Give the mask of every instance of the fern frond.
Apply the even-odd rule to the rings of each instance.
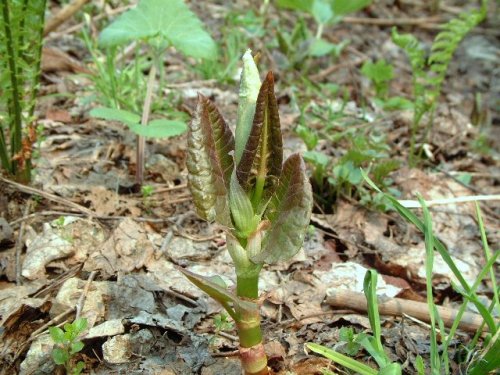
[[[413,160],[416,134],[421,120],[426,113],[430,112],[430,120],[425,132],[426,137],[432,124],[432,119],[443,82],[447,72],[449,64],[459,44],[467,34],[486,17],[487,0],[482,0],[481,9],[462,13],[442,26],[442,30],[436,37],[431,47],[430,56],[426,59],[425,52],[417,38],[410,34],[398,34],[396,28],[392,28],[392,39],[394,43],[404,50],[408,57],[412,68],[413,93],[414,97],[414,110],[410,144],[410,165]]]
[[[440,93],[442,84],[446,75],[449,64],[458,46],[465,36],[485,18],[486,14],[485,7],[481,9],[466,13],[462,13],[442,26],[442,30],[436,37],[432,45],[428,62],[430,69],[430,73],[428,77],[429,92],[433,100],[437,99]]]
[[[4,57],[0,61],[0,160],[4,169],[13,175],[23,174],[22,179],[29,180],[30,166],[30,143],[22,139],[27,137],[25,133],[26,126],[32,123],[39,83],[43,30],[46,4],[46,0],[1,0],[0,5],[0,55]],[[23,142],[28,149],[22,150]]]

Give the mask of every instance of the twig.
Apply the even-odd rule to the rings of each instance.
[[[390,27],[393,26],[419,26],[421,25],[438,23],[442,21],[442,18],[438,16],[432,16],[434,17],[411,18],[397,18],[393,19],[377,18],[346,17],[342,18],[342,22],[354,24],[370,25]]]
[[[122,7],[116,8],[106,13],[102,13],[92,18],[93,21],[97,21],[110,16],[119,14],[128,10],[135,6],[134,4],[130,4]],[[48,38],[57,38],[63,35],[67,35],[78,31],[84,27],[86,23],[82,22],[59,32],[51,34]]]
[[[18,224],[33,218],[37,216],[66,216],[85,217],[89,216],[85,214],[71,212],[61,211],[40,211],[15,220],[9,223],[10,226],[13,227]],[[173,222],[171,218],[155,218],[141,217],[119,216],[106,216],[96,215],[92,217],[99,220],[122,220],[128,218],[138,222],[149,222],[154,223]]]
[[[93,217],[97,216],[96,213],[90,210],[85,207],[73,202],[69,200],[41,190],[27,186],[21,184],[0,176],[0,180],[12,186],[18,190],[28,194],[37,195],[41,196],[49,200],[68,206],[77,210],[89,216]]]
[[[173,238],[174,232],[174,230],[178,230],[178,226],[182,225],[182,224],[187,218],[193,214],[192,210],[185,213],[180,215],[179,215],[173,226],[171,226],[167,234],[162,242],[162,243],[158,252],[159,256],[165,254],[166,257],[170,259],[170,257],[168,254],[168,248]]]
[[[440,205],[448,204],[461,203],[481,201],[485,201],[500,200],[500,195],[478,195],[474,196],[469,196],[449,198],[435,199],[436,200],[425,201],[427,206]],[[407,208],[421,208],[420,202],[415,200],[397,200],[400,204]]]
[[[171,289],[164,289],[163,292],[171,296],[172,297],[182,300],[195,307],[199,306],[199,304],[194,300],[184,295],[183,294]]]
[[[430,321],[428,307],[426,303],[398,298],[386,299],[378,297],[379,311],[382,315],[402,316],[404,314],[411,316],[426,322]],[[364,294],[343,289],[337,289],[331,296],[327,297],[326,302],[332,306],[339,307],[345,307],[364,312],[367,312],[367,302]],[[466,312],[465,311],[458,326],[465,331],[472,332],[478,331],[483,321],[482,317],[478,314]],[[457,310],[441,306],[436,306],[445,326],[451,327],[458,312]],[[488,330],[487,325],[483,329]]]
[[[366,59],[367,58],[358,58],[358,59],[334,65],[331,66],[311,76],[310,75],[310,80],[313,81],[317,81],[322,79],[340,69],[352,66],[357,66],[363,63]]]
[[[70,3],[63,8],[55,15],[48,20],[45,26],[43,34],[45,36],[59,27],[63,23],[74,15],[78,10],[82,8],[84,4],[90,0],[75,0]]]
[[[60,321],[63,318],[70,314],[74,311],[74,307],[71,307],[66,310],[50,320],[33,332],[30,336],[29,341],[31,341],[35,339],[49,327]]]
[[[156,76],[156,61],[154,61],[150,69],[147,85],[145,98],[143,106],[141,122],[141,126],[147,126],[149,119],[152,100],[154,83]],[[136,167],[136,181],[139,185],[143,185],[144,175],[144,163],[145,141],[145,137],[137,134]]]
[[[97,273],[97,271],[92,271],[89,276],[87,282],[83,291],[76,305],[76,313],[75,320],[79,318],[83,309],[83,308],[85,301],[87,295],[91,284]]]
[[[16,285],[18,286],[22,285],[21,278],[21,254],[23,246],[23,239],[25,227],[25,223],[24,220],[21,224],[19,231],[18,236],[16,243],[16,253],[15,264],[16,272],[15,270],[16,278]],[[22,217],[26,217],[31,208],[31,200],[26,206]]]

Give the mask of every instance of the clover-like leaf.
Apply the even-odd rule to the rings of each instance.
[[[217,53],[216,44],[209,34],[203,28],[201,22],[182,0],[141,0],[138,6],[121,15],[110,25],[103,30],[99,37],[99,44],[103,47],[111,47],[142,39],[149,39],[159,37],[161,41],[173,46],[186,55],[199,58],[215,59]]]
[[[266,210],[264,217],[271,222],[271,226],[263,239],[261,252],[250,259],[255,263],[274,263],[281,260],[285,260],[290,258],[298,252],[303,242],[310,218],[312,210],[313,199],[311,186],[305,171],[305,166],[302,157],[298,154],[293,154],[286,161],[283,167],[283,171],[276,190],[271,198]]]
[[[203,95],[199,95],[198,102],[195,115],[189,125],[187,165],[189,186],[192,194],[195,206],[200,217],[208,221],[216,220],[220,224],[231,227],[231,222],[228,198],[229,185],[234,163],[231,153],[234,149],[234,139],[233,134],[214,104]]]
[[[263,197],[264,187],[267,195],[271,195],[275,183],[281,174],[283,158],[282,143],[282,136],[281,132],[277,101],[274,93],[274,78],[272,72],[269,72],[260,89],[256,104],[255,114],[251,130],[241,159],[237,168],[237,176],[241,185],[247,192],[252,190],[252,202],[255,208],[260,204]]]

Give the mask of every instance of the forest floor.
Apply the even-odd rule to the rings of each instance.
[[[323,30],[323,38],[334,44],[349,40],[338,56],[302,57],[298,50],[284,53],[278,49],[277,33],[291,32],[300,14],[270,5],[265,14],[251,1],[188,3],[223,50],[218,73],[210,78],[210,66],[197,67],[197,62],[169,49],[165,58],[164,85],[152,113],[188,120],[195,107],[197,91],[212,98],[231,127],[236,121],[239,61],[228,60],[231,47],[241,56],[247,47],[260,54],[259,69],[274,71],[286,153],[309,151],[302,139],[313,135],[317,140],[311,149],[329,160],[321,181],[312,179],[316,202],[304,247],[292,260],[263,268],[261,280],[263,327],[270,367],[274,373],[321,374],[323,367],[345,374],[328,360],[305,350],[304,343],[314,342],[345,351],[344,326],[357,332],[371,332],[365,304],[358,302],[367,269],[376,269],[379,274],[377,294],[386,300],[406,299],[427,317],[424,235],[387,206],[361,181],[340,181],[334,165],[388,168],[384,189],[399,195],[397,199],[414,200],[419,192],[425,200],[500,194],[499,132],[500,64],[500,34],[494,13],[463,40],[452,58],[418,168],[407,165],[412,111],[383,109],[376,104],[374,87],[360,71],[365,62],[384,59],[393,66],[394,76],[388,87],[390,95],[412,99],[412,74],[406,54],[391,41],[391,27],[416,35],[428,49],[442,24],[466,9],[462,1],[443,1],[435,14],[419,1],[381,1]],[[147,140],[144,190],[135,185],[135,137],[123,124],[92,118],[88,112],[99,104],[94,64],[80,34],[84,28],[94,40],[113,15],[128,9],[92,1],[82,9],[90,15],[90,28],[80,12],[46,37],[42,63],[43,73],[37,110],[40,130],[32,184],[23,186],[0,174],[0,374],[45,374],[58,372],[51,358],[53,344],[46,328],[75,320],[75,314],[88,320],[83,350],[74,357],[85,362],[85,374],[241,374],[237,335],[233,322],[225,320],[221,307],[193,285],[174,267],[180,266],[203,275],[219,274],[231,284],[235,278],[231,259],[225,248],[224,229],[197,218],[187,184],[186,134],[174,138]],[[431,206],[435,232],[448,249],[464,279],[472,285],[486,262],[474,202]],[[383,344],[390,358],[402,364],[404,373],[414,374],[417,354],[429,364],[430,330],[427,319],[400,312],[392,316],[381,310]],[[460,327],[449,349],[451,373],[464,373],[473,356],[465,352],[482,317],[469,303],[469,323]],[[464,299],[451,284],[456,280],[444,261],[436,255],[432,280],[435,303],[455,313]],[[490,248],[498,252],[500,241],[500,201],[488,200],[480,202]],[[487,307],[493,298],[491,278],[486,278],[476,290]],[[376,369],[375,361],[362,349],[354,357]],[[351,149],[372,155],[358,162],[347,158]],[[130,47],[120,58],[131,62],[134,49]],[[52,1],[49,8],[52,15],[59,10],[58,2]],[[305,25],[314,31],[312,18],[304,15]],[[243,35],[229,43],[231,33]],[[224,77],[219,69],[231,67]],[[316,164],[307,165],[312,176]]]

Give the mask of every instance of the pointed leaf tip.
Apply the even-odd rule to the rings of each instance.
[[[234,149],[234,138],[230,129],[214,104],[202,94],[198,94],[198,103],[195,113],[189,126],[188,141],[188,152],[186,164],[189,172],[188,182],[198,214],[204,219],[210,221],[215,220],[222,225],[231,226],[228,198],[228,191],[230,179],[234,163],[231,154]]]
[[[271,227],[266,234],[262,243],[262,251],[251,259],[256,263],[273,263],[291,258],[299,251],[303,243],[306,231],[309,224],[313,202],[312,189],[306,174],[305,165],[301,156],[297,153],[291,155],[285,162],[283,166],[283,170],[277,187],[270,201],[266,211],[264,217],[271,222]]]
[[[279,177],[281,173],[283,159],[282,138],[277,100],[274,91],[274,76],[270,70],[261,86],[257,99],[255,113],[250,133],[242,156],[237,168],[237,175],[241,185],[246,191],[250,190],[252,184],[255,184],[256,189],[259,190],[259,184],[268,188],[272,186]],[[270,195],[273,189],[266,189]]]

